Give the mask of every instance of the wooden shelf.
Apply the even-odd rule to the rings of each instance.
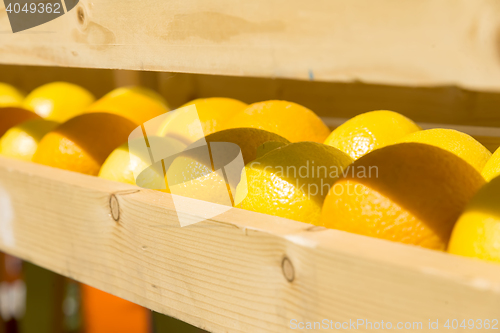
[[[3,4],[0,0],[0,64],[38,66],[96,68],[222,75],[121,74],[116,72],[76,74],[78,70],[60,69],[67,80],[94,86],[95,93],[101,95],[115,85],[150,83],[176,107],[195,97],[229,95],[250,102],[272,98],[289,99],[310,107],[335,127],[340,119],[378,108],[391,108],[433,128],[437,122],[468,132],[494,151],[499,141],[497,106],[500,98],[500,3],[496,0],[376,0],[321,0],[306,3],[298,0],[255,0],[251,2],[224,0],[157,0],[146,5],[141,0],[82,1],[74,10],[55,20],[24,32],[12,34]],[[292,332],[290,321],[345,321],[362,319],[374,322],[422,322],[425,330],[429,320],[500,318],[500,266],[448,254],[316,227],[296,221],[235,209],[201,223],[181,228],[169,194],[0,157],[0,250],[66,276],[212,332]],[[42,69],[0,65],[0,77],[15,77],[27,91],[54,77]],[[196,208],[178,214],[204,215]]]
[[[291,332],[290,320],[307,321],[363,319],[372,321],[411,322],[420,321],[426,326],[429,320],[498,318],[500,314],[500,266],[429,250],[317,227],[298,222],[237,209],[233,209],[213,219],[184,228],[179,226],[170,195],[84,175],[0,157],[0,250],[144,306],[214,332]],[[192,211],[180,213],[195,215],[199,213],[194,206]],[[117,205],[113,215],[110,205],[114,201]]]
[[[13,64],[142,70],[301,79],[306,80],[358,82],[416,86],[454,85],[469,89],[500,91],[500,3],[496,0],[415,0],[407,1],[381,0],[355,0],[348,3],[338,0],[323,0],[308,2],[297,0],[258,0],[250,2],[223,0],[207,1],[159,0],[146,4],[140,0],[118,1],[98,1],[82,0],[76,8],[56,20],[24,32],[12,34],[4,7],[0,7],[0,63]]]

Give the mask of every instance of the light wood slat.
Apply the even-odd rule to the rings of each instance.
[[[256,0],[251,2],[239,0],[158,0],[146,3],[138,0],[82,0],[76,8],[56,20],[23,32],[12,35],[5,9],[0,7],[0,63],[164,71],[285,78],[326,81],[357,81],[398,85],[454,85],[481,90],[500,90],[500,3],[496,0],[354,0],[347,3],[341,0],[322,0],[307,2],[296,0]]]
[[[0,249],[36,264],[152,309],[214,332],[289,332],[291,319],[302,321],[365,319],[373,321],[421,321],[425,326],[428,320],[500,318],[500,266],[480,261],[332,230],[313,227],[307,224],[246,211],[234,209],[208,221],[183,228],[179,227],[170,195],[88,176],[23,162],[0,158],[0,198],[3,209],[0,213]],[[289,258],[294,268],[295,279],[290,283],[285,277],[281,265],[284,257]],[[109,204],[112,193],[118,198],[120,217],[117,223],[112,217]],[[5,237],[8,222],[12,222],[13,238]],[[198,215],[197,206],[183,214]]]

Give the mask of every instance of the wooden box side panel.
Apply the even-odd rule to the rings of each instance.
[[[469,318],[497,318],[500,314],[500,266],[332,230],[313,228],[306,224],[236,209],[231,210],[213,219],[183,228],[179,226],[170,195],[61,170],[0,158],[0,203],[3,209],[0,216],[0,249],[36,264],[152,309],[214,332],[293,332],[293,319],[298,322],[330,320],[341,322],[358,319],[399,322],[419,321],[426,325],[428,319]],[[115,214],[111,212],[110,203],[116,199]],[[285,271],[282,266],[284,260],[288,261]],[[192,215],[198,215],[193,207]]]
[[[0,7],[0,29],[1,33],[0,63],[181,72],[328,81],[361,82],[417,86],[453,85],[482,90],[500,90],[500,67],[498,41],[500,22],[500,4],[495,0],[414,0],[402,2],[391,0],[353,0],[346,6],[342,0],[320,0],[309,3],[299,0],[260,0],[249,3],[229,0],[206,1],[194,0],[157,0],[146,5],[140,1],[95,1],[83,0],[71,11],[55,20],[23,32],[12,34],[5,8]]]

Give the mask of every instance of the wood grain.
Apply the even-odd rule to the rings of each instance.
[[[412,0],[403,2],[392,0],[350,0],[348,7],[343,0],[320,0],[307,3],[297,0],[260,0],[251,2],[228,0],[205,1],[199,0],[183,0],[153,1],[146,6],[139,0],[120,1],[116,0],[82,0],[75,9],[55,20],[24,32],[12,34],[5,9],[0,7],[0,63],[178,72],[300,79],[305,80],[359,82],[417,86],[453,85],[480,90],[500,90],[500,3],[495,0]]]
[[[0,224],[12,223],[14,242],[5,242],[5,237],[0,237],[0,249],[51,270],[212,332],[291,332],[290,321],[319,321],[323,320],[346,321],[358,319],[391,322],[422,321],[425,326],[428,320],[496,318],[500,317],[500,266],[479,261],[338,231],[312,227],[307,224],[246,211],[234,209],[209,220],[180,229],[170,195],[84,175],[23,162],[0,158],[0,184],[2,205],[11,211],[11,216],[2,212]],[[117,222],[112,218],[109,204],[112,193],[118,198],[120,218]],[[286,257],[293,266],[293,281],[289,282],[283,274],[282,263]],[[195,206],[190,211],[177,214],[200,215]]]

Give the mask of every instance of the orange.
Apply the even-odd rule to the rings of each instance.
[[[99,112],[106,112],[115,114],[126,118],[138,125],[140,125],[149,120],[170,111],[165,101],[159,94],[149,89],[141,87],[121,87],[110,92],[87,108],[86,112],[90,113]]]
[[[234,115],[248,106],[247,104],[238,100],[230,98],[215,97],[213,98],[206,98],[196,99],[182,106],[194,105],[196,106],[198,114],[202,123],[203,131],[206,136],[224,129],[223,124],[229,120]]]
[[[66,82],[53,82],[41,86],[32,91],[23,102],[23,106],[28,109],[33,111],[45,119],[59,122],[63,122],[82,113],[95,99],[92,93],[80,86]]]
[[[318,224],[323,202],[332,184],[336,181],[343,171],[353,160],[346,154],[335,148],[315,142],[299,142],[289,144],[270,151],[246,165],[236,190],[236,199],[237,207],[244,209],[314,224]]]
[[[434,129],[417,131],[410,134],[397,141],[397,143],[408,142],[413,142],[429,144],[443,149],[455,154],[463,159],[473,166],[478,172],[482,171],[485,165],[492,155],[488,149],[479,142],[469,135],[452,129],[446,129],[436,128]]]
[[[494,178],[500,175],[500,148],[497,148],[495,152],[492,154],[490,158],[486,163],[484,167],[481,172],[483,176],[487,181],[491,181]]]
[[[249,127],[261,129],[278,134],[291,142],[308,141],[312,141],[322,143],[330,133],[329,129],[315,113],[307,108],[292,102],[275,100],[271,100],[252,104],[243,110],[239,112],[225,124],[225,128],[230,128]]]
[[[244,164],[252,161],[256,158],[258,147],[267,142],[273,142],[290,143],[286,139],[276,134],[255,128],[230,129],[214,133],[192,144],[184,152],[174,159],[167,171],[167,180],[171,193],[191,198],[227,205],[233,205],[228,193],[234,194],[235,189],[240,179]],[[240,152],[242,160],[237,158]],[[221,173],[224,168],[225,174]]]
[[[93,113],[77,116],[62,124],[52,131],[45,135],[39,144],[38,148],[33,157],[34,162],[63,169],[91,175],[97,175],[101,166],[112,151],[123,143],[127,141],[129,134],[137,127],[134,123],[120,116],[107,113]]]
[[[0,155],[6,156],[27,161],[31,161],[39,143],[45,135],[59,125],[59,123],[44,119],[35,119],[33,120],[28,120],[9,129],[0,140]]]
[[[261,146],[267,143],[275,143],[286,144],[290,143],[288,140],[274,133],[259,129],[253,128],[237,128],[233,129],[229,129],[220,131],[207,136],[204,140],[208,143],[217,142],[228,142],[236,144],[241,150],[242,156],[245,164],[249,163],[257,158],[258,151]]]
[[[320,225],[355,233],[440,250],[445,250],[453,227],[468,202],[485,182],[481,175],[468,163],[450,152],[430,145],[417,143],[401,143],[376,150],[362,157],[353,163],[344,177],[333,186],[325,200],[322,212]]]
[[[6,107],[21,106],[24,99],[24,94],[19,90],[13,86],[10,85],[5,83],[0,82],[0,107]]]
[[[150,153],[150,148],[147,147],[144,138],[140,137],[123,144],[112,152],[108,157],[102,166],[98,176],[105,179],[136,185],[144,188],[162,190],[168,191],[166,187],[165,177],[162,163],[152,163]],[[156,147],[162,151],[173,152],[182,152],[187,146],[174,139],[154,136],[148,136],[148,141],[149,147]]]
[[[496,177],[480,189],[478,192],[468,204],[464,212],[460,217],[453,230],[448,249],[449,253],[478,258],[498,263],[500,263],[500,177]]]
[[[0,108],[0,137],[2,137],[5,133],[8,130],[12,127],[28,120],[41,119],[41,117],[34,113],[30,111],[23,109],[15,107],[7,107],[3,108]]]
[[[275,149],[285,146],[288,143],[274,141],[270,141],[264,143],[257,148],[256,157],[257,158],[259,158],[263,156],[269,152]]]
[[[398,140],[409,134],[420,130],[421,128],[408,118],[396,112],[384,110],[368,112],[358,115],[350,119],[335,129],[323,143],[334,147],[348,154],[354,159],[356,159],[374,150],[394,143]]]
[[[238,112],[247,107],[247,104],[235,99],[227,98],[209,98],[197,99],[187,103],[179,109],[192,105],[196,106],[197,117],[187,116],[179,110],[169,114],[171,116],[166,118],[159,127],[158,136],[168,136],[176,139],[188,145],[203,137],[222,130],[225,128],[224,124],[233,116]]]

